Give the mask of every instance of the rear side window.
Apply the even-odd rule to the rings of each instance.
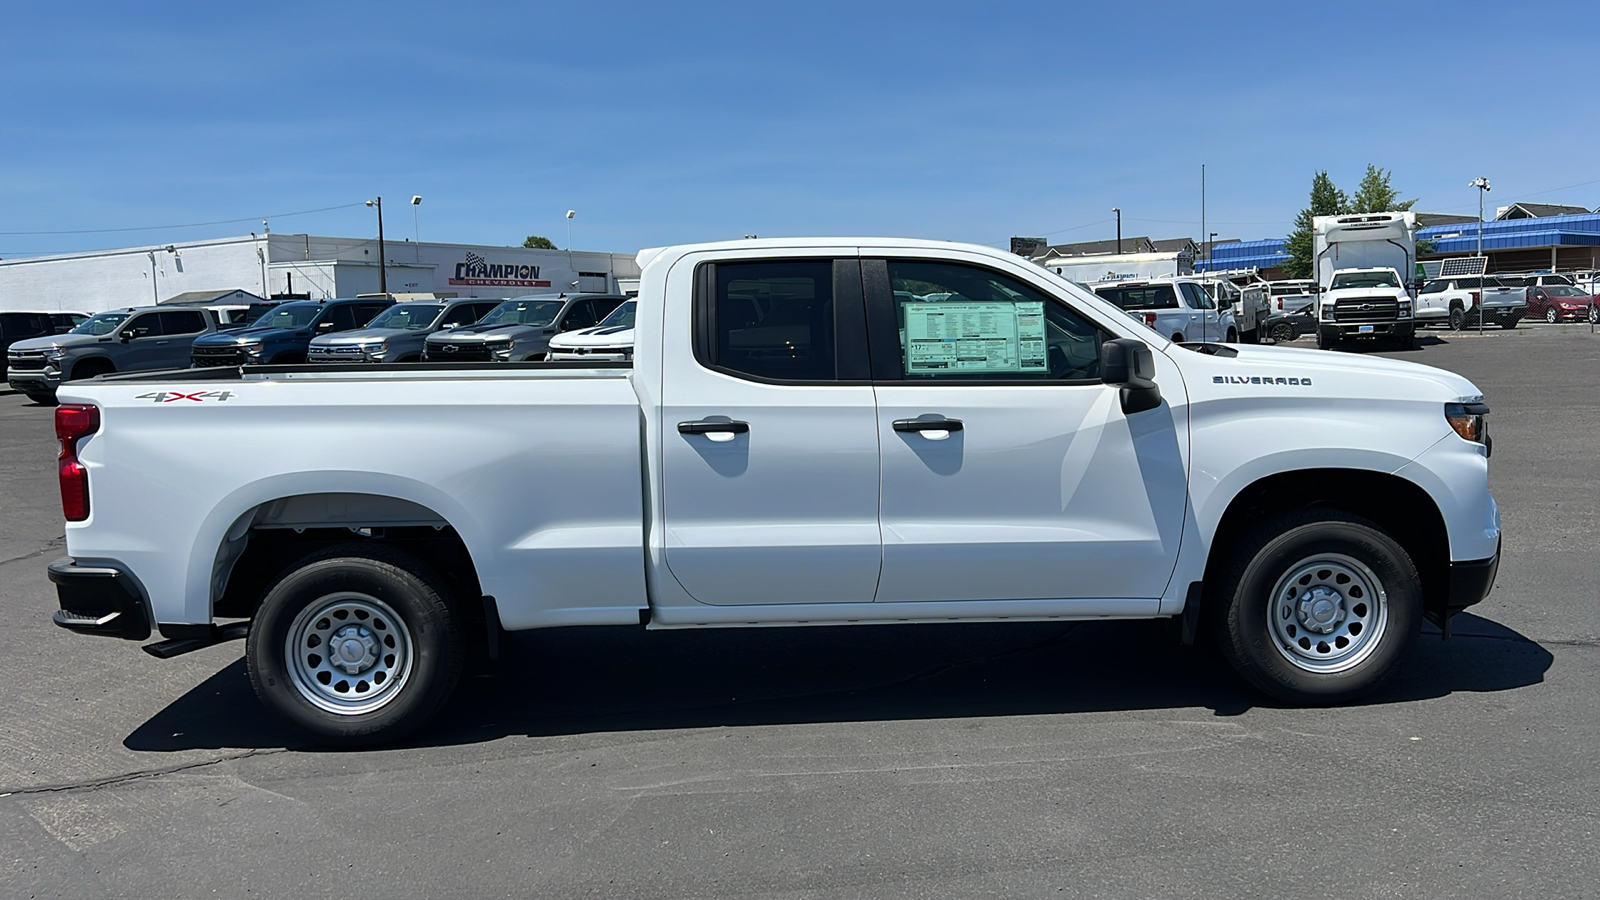
[[[1096,287],[1095,293],[1124,310],[1178,309],[1179,305],[1176,293],[1170,284],[1157,285]]]
[[[833,380],[836,376],[834,329],[833,264],[831,260],[800,260],[720,263],[707,269],[714,273],[714,283],[702,288],[709,296],[702,326],[707,332],[703,348],[713,367],[762,379],[785,380]]]
[[[173,311],[160,313],[162,332],[166,335],[185,335],[198,333],[206,330],[206,323],[203,312],[197,311]]]

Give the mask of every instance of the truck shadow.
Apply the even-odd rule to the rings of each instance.
[[[1256,706],[1278,706],[1242,683],[1212,649],[1175,646],[1154,622],[1105,622],[1077,624],[983,624],[653,632],[621,628],[559,629],[512,636],[498,676],[467,676],[453,701],[432,727],[403,746],[444,746],[485,742],[508,736],[536,736],[734,726],[1052,714],[1204,707],[1218,716],[1238,715]],[[1429,626],[1402,676],[1364,705],[1408,702],[1467,692],[1504,691],[1539,683],[1554,659],[1547,650],[1518,633],[1485,619],[1462,614],[1448,643]],[[197,686],[128,735],[123,745],[135,751],[164,752],[202,748],[312,747],[314,741],[261,709],[240,659]]]

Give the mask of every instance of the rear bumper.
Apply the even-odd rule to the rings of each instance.
[[[132,640],[144,640],[151,635],[150,615],[144,599],[132,576],[118,568],[106,565],[81,566],[73,558],[65,557],[48,564],[48,577],[57,587],[59,610],[51,617],[58,626],[82,634],[116,637]]]

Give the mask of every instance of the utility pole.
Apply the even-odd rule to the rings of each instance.
[[[1121,212],[1120,208],[1113,208],[1113,211],[1116,216],[1116,252],[1121,255],[1122,249],[1122,239]]]
[[[1201,180],[1201,215],[1202,235],[1206,234],[1206,166],[1202,163]]]
[[[380,258],[380,292],[387,297],[386,258],[383,225],[382,206],[381,195],[374,200],[365,201],[367,206],[376,208],[378,221],[378,247]]]
[[[1479,216],[1477,228],[1477,257],[1483,258],[1483,243],[1484,195],[1491,190],[1490,182],[1486,177],[1480,176],[1472,181],[1469,186],[1479,188]],[[1481,337],[1483,330],[1483,294],[1485,290],[1484,279],[1487,275],[1487,265],[1486,260],[1480,268],[1479,279],[1479,299],[1477,312],[1478,330]]]

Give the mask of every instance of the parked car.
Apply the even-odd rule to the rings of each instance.
[[[1576,287],[1563,285],[1527,287],[1527,316],[1553,323],[1566,319],[1585,320],[1594,306],[1595,297]]]
[[[1519,284],[1508,285],[1501,282],[1497,276],[1453,276],[1439,278],[1427,283],[1416,296],[1416,315],[1419,323],[1446,324],[1453,330],[1476,326],[1481,312],[1484,323],[1493,323],[1504,329],[1514,329],[1524,314],[1526,306],[1526,289]]]
[[[1275,343],[1285,343],[1309,334],[1315,334],[1317,330],[1317,322],[1311,306],[1302,308],[1293,314],[1275,313],[1267,317],[1264,325],[1266,336]]]
[[[7,371],[7,353],[12,343],[31,338],[65,333],[76,327],[89,317],[83,313],[55,310],[47,311],[9,310],[0,312],[0,378],[5,378]]]
[[[1314,325],[1315,320],[1316,282],[1310,279],[1301,280],[1285,280],[1269,282],[1268,286],[1273,311],[1290,315],[1306,311]]]
[[[631,361],[633,354],[635,316],[637,300],[628,300],[609,314],[596,327],[558,334],[550,339],[549,346],[549,359],[553,361]]]
[[[498,304],[499,299],[469,299],[410,301],[395,304],[382,312],[363,328],[318,336],[311,340],[307,356],[309,362],[415,362],[421,360],[426,338],[436,332],[474,324]]]
[[[917,622],[1166,619],[1190,639],[1203,626],[1242,677],[1279,700],[1320,706],[1366,695],[1392,681],[1428,618],[1441,626],[1489,594],[1498,562],[1502,520],[1488,486],[1487,405],[1471,380],[1437,368],[1271,346],[1178,346],[1032,263],[995,248],[930,241],[827,238],[660,247],[643,253],[634,368],[476,368],[273,373],[213,370],[73,383],[56,414],[67,557],[49,564],[62,629],[156,643],[144,648],[160,659],[246,635],[247,676],[266,707],[330,743],[393,741],[446,706],[468,662],[493,655],[505,631],[564,626],[711,628]],[[85,685],[122,676],[104,665],[82,672]]]
[[[559,333],[592,327],[629,298],[610,294],[575,294],[570,296],[562,295],[528,296],[504,301],[476,324],[430,335],[426,340],[423,359],[431,362],[470,361],[536,361],[546,359],[550,338]]]
[[[355,298],[314,301],[295,301],[278,304],[246,327],[203,337],[194,342],[191,358],[194,367],[240,366],[250,364],[305,363],[310,343],[315,336],[352,330],[366,325],[379,313],[393,305],[393,301],[382,298]]]
[[[139,307],[98,313],[64,334],[13,342],[8,351],[7,383],[38,403],[53,404],[57,389],[63,382],[107,374],[184,367],[194,340],[217,331],[214,317],[204,310],[164,307]]]
[[[1201,280],[1186,275],[1141,281],[1123,281],[1093,285],[1094,292],[1169,339],[1178,342],[1237,342],[1238,334],[1231,311],[1220,308]]]

